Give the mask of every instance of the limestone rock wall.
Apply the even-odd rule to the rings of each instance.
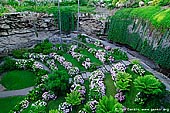
[[[162,31],[162,29],[158,29],[152,26],[148,21],[144,21],[139,19],[134,19],[132,25],[131,23],[128,27],[128,30],[130,34],[134,33],[138,33],[140,37],[144,42],[146,39],[149,44],[150,45],[154,46],[152,47],[156,49],[157,47],[161,45],[162,47],[163,48],[170,47],[170,29],[167,29]]]
[[[53,15],[50,15],[42,13],[27,12],[23,12],[21,13],[17,13],[5,14],[5,15],[0,17],[0,53],[2,53],[10,51],[13,49],[15,49],[25,47],[29,47],[47,38],[48,38],[53,35],[57,32],[57,27],[55,23],[56,23],[54,19]]]
[[[15,49],[25,48],[27,47],[31,47],[45,39],[49,39],[53,38],[58,37],[57,35],[59,32],[56,20],[55,21],[53,15],[50,15],[42,13],[26,12],[21,12],[19,13],[10,13],[3,15],[5,16],[0,17],[0,54],[7,53]],[[103,34],[104,32],[106,19],[108,15],[106,14],[94,14],[82,13],[80,16],[80,32],[85,33],[92,36],[96,36],[96,34]]]

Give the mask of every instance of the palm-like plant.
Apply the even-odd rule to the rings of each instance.
[[[69,95],[68,93],[66,98],[65,98],[67,103],[71,104],[73,106],[81,104],[81,102],[83,99],[81,96],[81,95],[78,91],[75,91],[71,92]]]
[[[130,86],[128,81],[122,82],[124,81],[116,81],[116,85],[117,89],[122,90],[120,91],[124,91],[129,90],[129,86]]]
[[[99,102],[99,104],[97,106],[96,113],[123,113],[123,108],[122,104],[121,104],[111,96],[110,97],[104,96]]]
[[[161,85],[161,82],[152,75],[145,75],[147,76],[142,76],[137,78],[136,80],[135,78],[134,84],[138,91],[143,92],[145,94],[157,94],[162,92],[161,87],[160,89]]]
[[[117,76],[116,77],[117,80],[119,81],[120,80],[124,82],[126,81],[130,81],[128,82],[132,81],[131,78],[132,80],[132,75],[129,74],[125,72],[118,72]]]
[[[122,91],[129,90],[128,86],[129,87],[130,86],[129,82],[133,81],[131,80],[132,78],[133,77],[129,74],[125,72],[118,72],[117,76],[116,77],[116,87]]]

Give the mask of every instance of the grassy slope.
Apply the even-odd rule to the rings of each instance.
[[[75,59],[69,54],[65,53],[64,55],[63,53],[63,57],[65,57],[67,61],[71,62],[74,66],[78,67],[81,71],[85,71],[86,69]]]
[[[102,62],[98,59],[91,53],[90,53],[86,50],[84,50],[80,52],[81,54],[85,55],[91,59],[91,62],[97,64],[97,66],[103,65],[102,64]]]
[[[22,96],[15,96],[15,97],[1,98],[0,99],[0,113],[7,113],[17,104],[25,98]]]
[[[106,88],[106,96],[108,96],[109,98],[110,95],[114,97],[116,93],[116,89],[114,85],[114,83],[110,74],[108,73],[105,74],[106,77],[104,81]]]
[[[15,71],[11,71],[6,74],[3,76],[1,81],[4,86],[9,90],[14,90],[26,88],[32,86],[36,85],[35,84],[35,81],[36,77],[33,73],[28,71],[24,71],[14,70]]]

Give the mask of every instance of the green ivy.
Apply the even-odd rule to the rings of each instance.
[[[113,41],[116,42],[129,45],[130,46],[135,50],[139,51],[142,54],[146,56],[154,61],[162,67],[165,68],[170,68],[170,47],[162,47],[162,41],[166,35],[167,35],[165,31],[167,31],[167,27],[170,27],[170,9],[162,10],[160,10],[160,7],[155,7],[151,6],[153,7],[138,8],[132,9],[133,8],[124,9],[117,11],[115,15],[110,18],[109,22],[108,39]],[[162,31],[163,35],[164,34],[161,40],[159,41],[158,46],[159,47],[154,48],[152,43],[150,43],[146,40],[142,40],[142,38],[140,38],[139,34],[134,32],[133,33],[129,33],[128,28],[129,25],[133,25],[133,29],[137,29],[140,23],[146,26],[146,20],[149,20],[151,23],[147,26],[151,29],[156,28]],[[155,15],[159,15],[162,16],[162,20],[158,22],[157,20],[156,22],[156,18],[159,18]],[[138,17],[139,21],[137,24],[134,24],[134,19]],[[161,26],[161,29],[157,27]]]

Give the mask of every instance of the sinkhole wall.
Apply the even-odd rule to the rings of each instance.
[[[110,18],[110,21],[108,35],[108,39],[112,41],[120,43],[129,45],[130,46],[134,49],[138,51],[145,56],[146,56],[154,61],[162,67],[165,68],[170,68],[170,30],[167,26],[167,28],[160,27],[162,26],[156,27],[154,26],[151,21],[150,21],[146,19],[137,17],[135,18],[129,15],[131,12],[131,10],[127,10],[125,14],[120,11]]]
[[[31,46],[36,44],[45,39],[48,38],[54,34],[57,30],[56,22],[55,21],[53,15],[50,15],[42,13],[27,12],[23,12],[21,13],[15,13],[5,14],[5,15],[0,17],[0,53],[2,54],[14,49],[18,49],[24,47],[31,47]]]

